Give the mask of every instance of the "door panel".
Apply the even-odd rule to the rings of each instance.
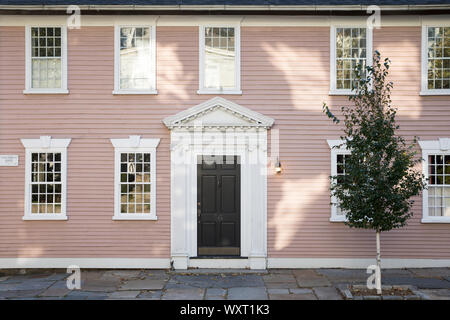
[[[238,156],[214,156],[216,157],[209,156],[205,157],[199,156],[197,167],[197,193],[198,209],[198,255],[211,255],[215,256],[226,255],[240,255],[240,165]]]

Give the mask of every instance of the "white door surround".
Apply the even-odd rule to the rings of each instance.
[[[267,254],[267,131],[272,125],[274,120],[222,98],[217,97],[165,119],[164,123],[171,131],[171,258],[175,269],[185,269],[196,264],[190,262],[190,257],[197,257],[197,155],[235,155],[240,156],[241,166],[241,257],[249,259],[244,265],[253,269],[265,269]],[[202,259],[202,265],[213,267],[221,267],[220,259]]]

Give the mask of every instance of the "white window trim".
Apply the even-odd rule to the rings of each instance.
[[[151,24],[125,24],[115,25],[114,36],[114,89],[112,93],[116,95],[131,94],[139,95],[140,94],[157,94],[156,83],[156,22]],[[150,78],[151,84],[151,88],[146,90],[136,89],[121,89],[120,86],[120,29],[124,27],[145,27],[150,28],[150,44],[149,48],[151,57],[151,73]]]
[[[336,86],[336,28],[366,28],[366,66],[372,66],[373,62],[373,30],[365,25],[357,25],[332,25],[330,28],[330,88],[329,95],[354,95],[356,92],[348,89],[337,89]]]
[[[67,185],[67,149],[72,139],[54,139],[48,136],[41,136],[40,139],[21,139],[21,141],[26,150],[25,173],[25,200],[23,220],[66,220],[68,219],[66,211]],[[57,152],[61,153],[61,213],[57,214],[47,214],[31,213],[31,161],[31,154],[38,152]]]
[[[115,149],[115,184],[114,191],[115,195],[114,202],[114,213],[113,220],[157,220],[156,209],[156,193],[157,189],[156,182],[156,149],[159,144],[160,140],[159,138],[147,139],[141,139],[140,136],[131,136],[127,139],[110,139]],[[151,154],[150,165],[150,182],[151,186],[150,203],[150,214],[122,214],[120,208],[120,154],[123,152],[143,152]]]
[[[342,140],[326,140],[331,150],[331,176],[337,175],[337,163],[336,158],[338,154],[342,154],[347,155],[352,153],[342,145],[345,142]],[[335,205],[331,205],[331,213],[330,222],[344,222],[348,220],[344,215],[337,215],[337,208]],[[336,197],[331,196],[331,202],[336,204],[337,200]]]
[[[423,160],[422,164],[422,168],[424,176],[428,179],[429,178],[428,169],[428,155],[439,154],[450,155],[450,138],[439,138],[439,140],[419,141],[419,144],[422,150],[422,156]],[[422,215],[421,223],[450,223],[450,217],[429,216],[428,205],[428,189],[424,189],[422,193],[423,202]]]
[[[23,90],[23,94],[68,94],[69,92],[67,85],[67,30],[66,26],[62,25],[49,25],[37,24],[35,25],[26,25],[25,30],[25,67],[26,71],[25,90]],[[31,41],[31,27],[61,27],[61,88],[32,88],[32,56],[31,52],[32,48]]]
[[[438,22],[440,23],[422,25],[422,29],[421,62],[421,89],[420,96],[433,96],[446,95],[450,95],[450,89],[428,89],[428,27],[450,27],[450,22]]]
[[[241,87],[241,73],[240,62],[241,58],[240,47],[240,25],[235,23],[231,24],[223,24],[212,23],[208,24],[199,25],[199,89],[196,94],[233,94],[238,95],[242,94]],[[235,81],[236,87],[232,89],[226,89],[222,90],[218,89],[209,89],[204,87],[205,73],[205,27],[212,27],[235,28]]]

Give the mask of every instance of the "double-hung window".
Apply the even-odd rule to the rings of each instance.
[[[156,94],[156,45],[155,41],[156,33],[155,25],[147,26],[115,26],[115,69],[114,94]]]
[[[240,30],[238,25],[226,26],[200,26],[199,32],[200,50],[199,54],[200,62],[199,90],[198,93],[203,94],[240,94]]]
[[[422,149],[423,165],[423,172],[427,180],[427,187],[423,192],[423,211],[422,222],[438,223],[443,222],[450,223],[450,138],[442,138],[435,141],[418,141]]]
[[[67,34],[66,27],[62,26],[26,26],[26,88],[23,93],[40,93],[44,94],[49,93],[68,93],[67,86]]]
[[[44,136],[39,139],[20,139],[26,149],[25,172],[25,205],[24,220],[67,220],[66,209],[66,187],[67,147],[72,139],[54,139]]]
[[[450,24],[447,26],[423,26],[422,35],[422,86],[421,95],[450,95]]]
[[[331,150],[331,176],[337,176],[336,184],[343,180],[345,175],[345,170],[346,160],[350,156],[350,152],[345,147],[342,140],[327,140],[328,143]],[[330,221],[335,222],[342,222],[346,220],[345,213],[339,208],[337,197],[331,196],[331,216]]]
[[[341,94],[346,95],[354,93],[353,88],[356,87],[354,70],[357,65],[362,65],[364,73],[366,66],[372,66],[372,29],[364,27],[346,27],[332,26],[330,30],[330,56],[331,62],[330,71],[330,94]]]
[[[160,139],[142,139],[138,136],[132,136],[128,139],[110,139],[115,149],[115,205],[114,220],[156,220],[156,149],[159,143]]]

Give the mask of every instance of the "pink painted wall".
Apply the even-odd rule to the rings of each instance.
[[[210,95],[198,95],[198,31],[196,27],[157,27],[157,95],[113,95],[113,27],[88,27],[68,31],[68,79],[69,95],[24,95],[25,72],[24,27],[0,27],[0,149],[2,154],[19,154],[19,167],[0,167],[0,257],[170,257],[170,169],[169,132],[162,122],[163,118],[209,99]],[[329,223],[330,214],[329,197],[330,152],[325,139],[337,139],[340,131],[321,112],[323,100],[336,107],[348,103],[344,96],[329,96],[329,27],[243,27],[241,31],[242,81],[242,96],[227,95],[223,97],[275,119],[275,128],[280,130],[280,157],[285,171],[280,176],[270,175],[268,183],[268,252],[270,257],[373,257],[375,235],[371,232],[352,230],[340,223]],[[395,84],[393,101],[400,108],[399,117],[403,135],[417,135],[425,140],[450,135],[450,96],[420,97],[420,27],[393,27],[374,30],[374,48],[392,59],[392,78]],[[36,138],[42,135],[73,138],[68,150],[68,196],[67,207],[68,221],[22,221],[24,196],[24,150],[19,138]],[[161,138],[157,159],[157,209],[158,221],[113,221],[113,148],[109,140],[138,134],[146,138]],[[417,201],[413,218],[406,229],[382,235],[383,256],[395,258],[450,258],[450,224],[421,224],[421,201]]]

